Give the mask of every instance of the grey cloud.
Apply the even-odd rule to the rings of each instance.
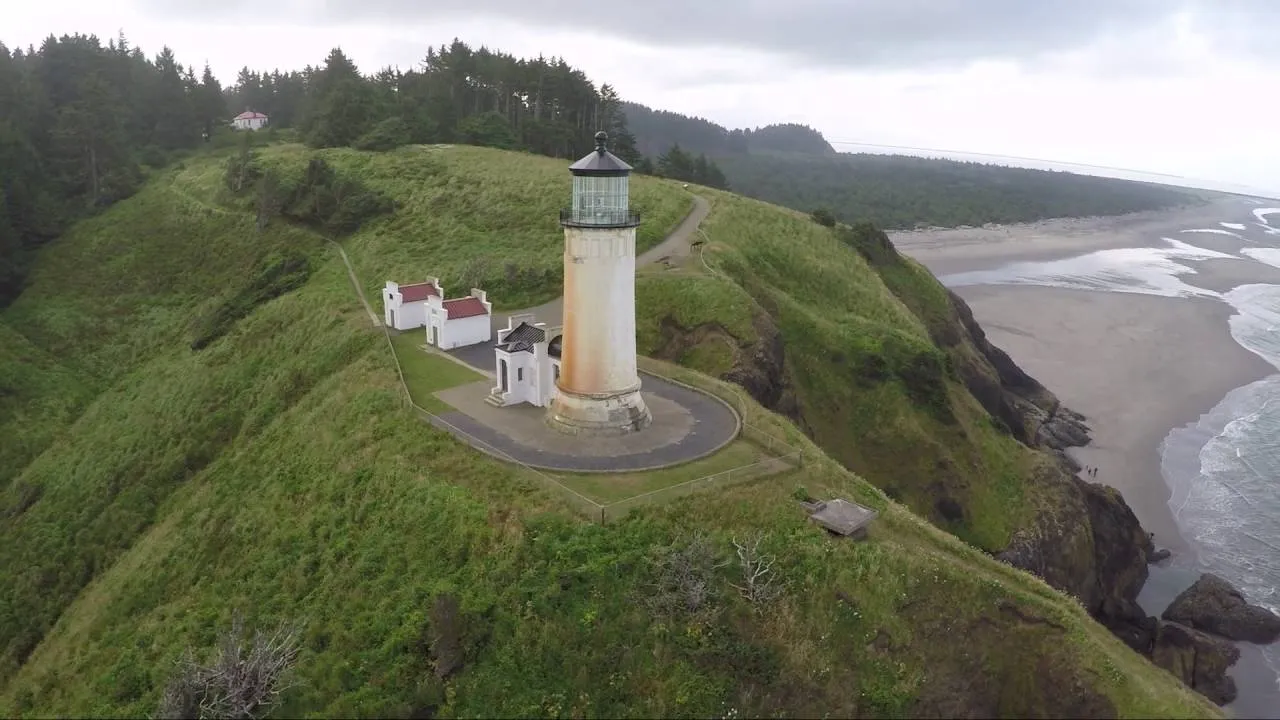
[[[1211,31],[1225,49],[1270,52],[1274,41],[1264,42],[1261,32],[1280,18],[1280,3],[1275,0],[648,0],[607,3],[572,0],[297,0],[277,6],[293,21],[330,25],[349,23],[425,24],[446,19],[499,18],[560,30],[577,28],[654,45],[674,47],[717,46],[767,51],[786,55],[808,64],[856,68],[931,67],[960,64],[979,59],[1034,59],[1054,52],[1087,46],[1097,38],[1141,29],[1163,22],[1182,9],[1195,10],[1197,25]],[[218,3],[139,0],[155,12],[167,14],[235,13],[247,20],[271,11],[272,4],[233,0]],[[444,38],[424,38],[424,43],[437,44]]]

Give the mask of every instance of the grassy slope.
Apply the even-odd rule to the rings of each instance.
[[[935,397],[920,397],[895,375],[919,362],[945,364],[921,320],[887,288],[883,279],[858,255],[805,216],[737,196],[715,192],[715,208],[703,227],[711,243],[705,257],[721,274],[713,277],[642,279],[638,293],[638,343],[643,353],[654,350],[663,318],[675,318],[684,329],[711,323],[724,328],[733,341],[746,348],[757,340],[753,319],[765,314],[784,339],[787,376],[795,390],[798,409],[816,443],[911,507],[926,508],[939,498],[941,484],[964,493],[954,500],[971,511],[966,517],[945,525],[959,536],[985,549],[1003,549],[1013,529],[1025,519],[1028,506],[1021,481],[1031,461],[1018,444],[993,428],[985,412],[958,382],[948,379]],[[706,372],[722,371],[724,334],[714,334],[713,342],[697,344],[685,351],[687,364]],[[921,299],[938,292],[936,283],[920,283]],[[932,402],[939,410],[925,410]]]
[[[463,295],[474,285],[487,290],[499,311],[527,307],[558,297],[562,283],[563,232],[558,222],[558,209],[568,204],[567,164],[539,156],[463,146],[442,150],[432,146],[414,146],[379,156],[345,149],[325,151],[324,156],[370,186],[393,197],[398,210],[395,217],[353,237],[349,251],[371,298],[376,298],[386,279],[415,283],[430,275],[439,277],[448,297]],[[632,206],[643,215],[636,244],[639,253],[656,244],[688,213],[693,204],[687,194],[673,192],[651,177],[635,177],[631,185]],[[265,164],[300,175],[311,152],[299,144],[275,148],[264,157]],[[205,192],[218,178],[220,168],[207,168],[205,173],[187,172],[182,179]]]
[[[247,217],[214,209],[217,161],[200,160],[151,187],[48,248],[29,292],[2,316],[6,326],[32,343],[22,356],[44,358],[16,407],[78,407],[73,398],[95,395],[69,425],[52,413],[45,428],[7,423],[0,433],[21,433],[40,454],[20,469],[0,503],[0,713],[142,715],[152,711],[172,664],[186,646],[206,649],[238,608],[256,625],[294,618],[307,625],[296,687],[287,694],[283,714],[406,715],[429,707],[458,715],[706,715],[715,713],[902,714],[914,706],[946,713],[946,697],[981,697],[986,712],[1030,714],[1062,688],[1105,693],[1122,715],[1213,715],[1206,703],[1129,651],[1076,606],[1039,581],[988,559],[912,515],[814,449],[802,477],[810,492],[856,497],[885,510],[869,543],[831,542],[788,501],[794,481],[766,482],[700,496],[607,528],[582,523],[530,481],[417,421],[399,405],[392,360],[357,303],[340,263],[315,236],[278,225],[258,236]],[[732,568],[724,568],[717,611],[698,617],[654,616],[643,608],[646,556],[700,525],[727,555],[729,538],[762,529],[788,587],[777,606],[757,616],[727,588]],[[314,272],[305,287],[263,305],[202,353],[187,349],[191,314],[213,307],[249,281],[263,254],[288,248],[309,254]],[[468,157],[541,169],[509,179],[514,194],[546,177],[544,206],[553,209],[565,188],[562,163],[462,148],[438,152],[446,174],[466,178]],[[460,598],[463,669],[444,682],[432,673],[430,607],[444,593]],[[406,210],[346,241],[353,255],[371,265],[398,226],[468,227],[476,207],[440,205],[430,221]],[[911,338],[921,330],[893,304],[856,288],[842,297]],[[361,274],[369,284],[427,254],[411,247]],[[361,160],[369,177],[394,177],[402,154]],[[756,408],[748,419],[807,443],[787,422]],[[494,232],[485,248],[516,258],[521,237]],[[680,205],[679,190],[654,182],[653,201]],[[36,498],[19,512],[18,485]],[[496,176],[485,192],[500,199],[503,179]],[[4,355],[4,376],[13,377],[12,353]]]

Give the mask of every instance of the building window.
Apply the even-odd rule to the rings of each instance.
[[[557,380],[560,376],[560,365],[556,363],[553,367],[553,373],[554,377],[553,379]]]
[[[522,383],[523,379],[523,368],[518,368],[517,371],[517,381]]]

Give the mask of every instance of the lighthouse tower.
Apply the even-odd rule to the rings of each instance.
[[[572,206],[561,211],[560,220],[565,232],[563,329],[560,372],[556,382],[558,393],[549,407],[548,420],[553,427],[569,433],[588,435],[621,435],[649,426],[652,416],[640,394],[641,384],[637,369],[635,330],[635,238],[640,215],[630,210],[628,186],[631,167],[606,149],[607,133],[597,132],[595,150],[569,167],[573,177]]]

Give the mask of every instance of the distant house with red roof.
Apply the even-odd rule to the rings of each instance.
[[[446,298],[437,278],[431,277],[420,283],[401,285],[392,281],[387,282],[382,295],[384,306],[384,321],[387,326],[401,331],[426,327],[426,344],[446,350],[490,341],[492,337],[491,321],[492,306],[483,290],[473,288],[468,296],[450,299]]]
[[[268,115],[248,109],[232,119],[232,125],[235,128],[241,130],[257,130],[266,126],[268,122]]]

